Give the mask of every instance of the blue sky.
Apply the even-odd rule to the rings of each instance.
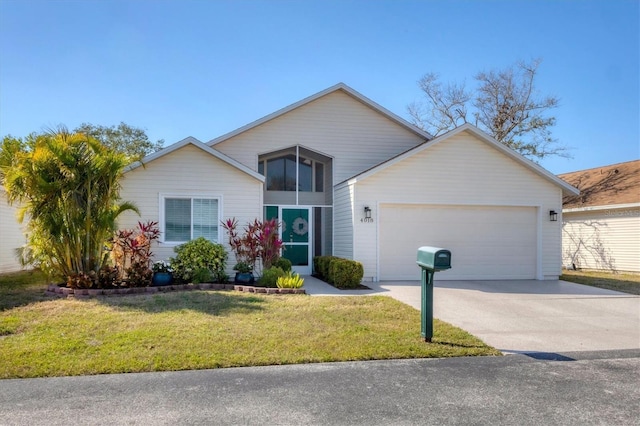
[[[342,81],[398,115],[407,118],[406,105],[422,96],[415,82],[428,71],[438,72],[444,80],[473,82],[473,75],[479,71],[502,68],[521,60],[543,58],[537,83],[540,93],[559,96],[561,106],[552,113],[559,119],[553,135],[572,149],[573,159],[551,158],[540,163],[554,174],[640,159],[640,57],[639,4],[638,0],[556,1],[276,1],[142,1],[68,1],[0,0],[0,135],[22,136],[64,123],[70,129],[83,122],[112,126],[122,121],[145,129],[152,140],[164,139],[167,145],[191,135],[205,142]]]

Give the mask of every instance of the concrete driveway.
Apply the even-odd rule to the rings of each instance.
[[[505,353],[560,352],[636,349],[640,348],[640,296],[636,296],[562,281],[538,281],[532,280],[502,281],[437,281],[437,273],[434,288],[434,317],[462,328]],[[420,281],[366,283],[372,290],[341,291],[309,276],[305,281],[306,292],[313,295],[387,295],[420,310]]]

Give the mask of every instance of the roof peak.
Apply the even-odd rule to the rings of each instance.
[[[252,129],[267,122],[275,119],[291,111],[301,107],[327,95],[338,91],[342,91],[356,100],[360,102],[394,122],[410,131],[428,140],[432,139],[433,136],[397,115],[363,95],[343,82],[340,82],[336,84],[291,104],[274,112],[247,124],[239,128],[208,141],[207,145],[212,146]]]

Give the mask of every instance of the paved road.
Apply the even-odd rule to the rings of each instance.
[[[163,373],[130,374],[0,381],[0,425],[75,425],[108,424],[147,425],[201,424],[286,425],[438,425],[442,424],[585,425],[595,424],[618,425],[637,425],[640,408],[640,351],[566,353],[557,360],[542,360],[523,355],[513,355],[504,357],[378,361],[227,369]]]

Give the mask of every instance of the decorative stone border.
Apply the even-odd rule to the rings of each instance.
[[[107,289],[76,289],[50,284],[47,289],[46,294],[51,296],[73,298],[89,298],[101,296],[118,296],[144,294],[149,294],[197,290],[236,291],[260,294],[306,294],[305,289],[279,288],[271,288],[231,284],[200,283],[202,284],[187,284],[160,286]]]

